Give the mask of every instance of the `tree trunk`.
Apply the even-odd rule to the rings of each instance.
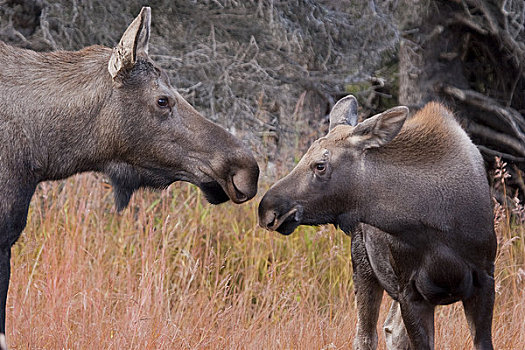
[[[525,78],[524,72],[525,56],[525,3],[521,0],[508,1],[490,0],[445,0],[433,1],[404,0],[400,6],[397,14],[402,36],[400,43],[399,58],[400,72],[399,103],[417,108],[432,100],[438,100],[450,106],[456,113],[458,118],[491,166],[496,155],[511,163],[512,183],[525,190],[522,173],[525,168]]]

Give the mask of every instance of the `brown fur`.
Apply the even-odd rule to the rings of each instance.
[[[403,127],[398,135],[387,145],[380,150],[392,161],[420,163],[430,160],[434,162],[439,161],[451,155],[451,151],[455,149],[464,137],[458,135],[458,128],[460,128],[451,111],[441,104],[436,102],[430,102],[423,108],[405,122]],[[432,156],[429,156],[429,152],[432,152]]]
[[[407,164],[420,164],[430,160],[433,162],[440,161],[451,155],[451,151],[460,143],[466,141],[463,135],[461,135],[461,127],[455,119],[452,112],[440,103],[436,102],[430,102],[405,122],[400,132],[391,142],[377,150],[385,158],[392,162]],[[342,141],[351,139],[354,127],[346,125],[338,125],[331,130],[326,137],[321,137],[317,142],[321,148],[333,147]],[[433,154],[429,158],[429,153]]]
[[[354,343],[355,349],[375,349],[377,345],[376,323],[383,292],[387,292],[394,300],[389,317],[385,323],[385,337],[390,348],[433,349],[434,326],[433,317],[435,306],[462,301],[476,349],[492,350],[491,327],[494,299],[494,264],[496,245],[489,189],[480,153],[456,121],[451,112],[439,103],[431,103],[407,120],[408,108],[396,107],[357,124],[357,101],[351,95],[339,101],[331,118],[331,131],[313,144],[292,172],[272,186],[259,205],[260,226],[289,235],[300,225],[335,224],[352,237],[352,258],[358,317],[357,336]]]
[[[81,106],[83,100],[91,101],[104,92],[104,87],[112,83],[107,78],[107,61],[111,55],[111,49],[100,46],[93,46],[77,51],[63,51],[40,53],[25,49],[15,48],[0,41],[0,63],[3,69],[0,73],[0,78],[4,84],[11,85],[14,92],[23,92],[39,102],[48,103],[49,98],[67,99],[73,99],[73,106]],[[10,58],[17,57],[16,61]],[[34,85],[39,86],[36,90]]]
[[[150,59],[147,53],[150,28],[150,8],[144,8],[124,33],[119,44],[113,49],[95,45],[76,52],[66,51],[39,53],[9,46],[0,41],[0,304],[0,349],[4,350],[5,316],[6,299],[10,275],[10,260],[11,248],[25,227],[29,204],[36,187],[42,181],[62,179],[74,174],[87,171],[103,172],[109,177],[113,186],[117,210],[126,208],[133,192],[142,187],[163,189],[175,181],[187,181],[195,184],[201,188],[210,203],[219,204],[230,199],[236,203],[246,202],[256,194],[259,168],[250,151],[236,138],[221,127],[206,119],[184,100],[170,84],[167,74]]]

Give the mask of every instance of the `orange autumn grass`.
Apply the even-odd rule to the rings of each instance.
[[[7,326],[8,341],[12,349],[344,349],[351,348],[356,323],[350,255],[350,239],[332,227],[301,227],[291,236],[285,238],[257,227],[256,211],[258,199],[241,206],[229,204],[214,206],[205,203],[197,189],[187,184],[176,184],[162,192],[141,191],[135,195],[128,209],[117,215],[113,207],[111,190],[97,175],[84,174],[62,182],[41,184],[32,202],[26,229],[12,251],[12,280],[8,297]],[[493,326],[495,348],[500,349],[520,349],[525,343],[525,281],[524,268],[525,226],[512,221],[504,208],[499,208],[498,231],[500,242],[496,271],[497,295]],[[469,349],[472,344],[460,304],[438,308],[436,314],[436,349]],[[380,323],[384,320],[390,301],[385,296],[382,307]],[[380,331],[379,349],[385,349],[384,340]]]

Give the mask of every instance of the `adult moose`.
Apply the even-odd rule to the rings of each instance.
[[[492,349],[491,328],[494,299],[494,264],[496,244],[489,190],[481,155],[449,111],[439,103],[430,103],[407,121],[408,107],[395,107],[358,124],[356,99],[349,95],[336,104],[330,114],[330,131],[326,136],[316,140],[291,173],[273,185],[263,198],[259,207],[260,226],[289,235],[300,225],[335,224],[352,237],[352,257],[358,317],[357,334],[353,344],[356,349],[375,349],[377,345],[376,327],[383,289],[395,300],[383,328],[389,349],[434,349],[434,307],[439,305],[462,301],[476,349]]]
[[[154,64],[148,56],[148,45],[150,30],[150,8],[145,7],[124,33],[118,45],[113,49],[100,46],[92,46],[76,52],[64,52],[38,53],[9,46],[0,41],[0,216],[0,318],[1,348],[5,349],[5,311],[10,272],[10,250],[25,226],[29,203],[37,185],[41,181],[62,179],[79,172],[98,171],[108,175],[113,185],[118,210],[126,207],[133,192],[140,187],[164,188],[176,180],[189,181],[201,188],[209,202],[218,204],[229,199],[236,203],[246,202],[256,194],[259,169],[254,158],[239,140],[222,128],[201,116],[171,87],[167,74]]]

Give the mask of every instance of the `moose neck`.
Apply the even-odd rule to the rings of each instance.
[[[413,164],[391,163],[382,158],[381,153],[367,155],[366,164],[361,183],[367,184],[359,191],[360,195],[357,200],[358,213],[360,221],[376,227],[391,234],[401,234],[416,231],[448,231],[450,227],[445,226],[443,218],[448,215],[446,210],[447,203],[454,194],[448,192],[444,182],[450,179],[445,173],[441,173],[439,165],[434,165],[434,172],[429,171],[433,168],[422,166],[418,167]]]
[[[74,52],[61,51],[48,53],[40,53],[8,47],[4,45],[0,50],[13,50],[18,58],[17,62],[7,61],[3,66],[3,81],[8,82],[2,88],[3,92],[0,103],[11,109],[11,115],[16,116],[12,121],[18,131],[21,145],[30,150],[31,170],[37,181],[61,179],[79,172],[95,170],[104,158],[104,147],[100,143],[101,138],[95,136],[100,132],[97,128],[100,112],[111,96],[112,86],[111,78],[107,70],[107,63],[111,53],[111,49],[95,46]],[[10,102],[5,103],[4,98]]]
[[[469,144],[445,157],[432,159],[426,162],[415,163],[411,160],[405,163],[388,161],[389,154],[377,152],[368,154],[365,159],[366,165],[359,182],[366,185],[359,189],[358,208],[360,221],[395,235],[410,232],[445,232],[460,231],[465,232],[474,230],[476,221],[488,220],[487,227],[490,227],[491,213],[485,210],[490,207],[489,189],[485,176],[482,160],[474,145]],[[473,220],[463,220],[462,217],[469,217]],[[404,155],[398,154],[400,161]]]
[[[360,205],[363,222],[370,224],[392,234],[413,230],[424,230],[451,231],[450,222],[456,222],[454,215],[466,214],[464,209],[473,207],[472,200],[481,196],[478,201],[484,201],[485,188],[469,188],[473,183],[486,184],[482,159],[475,147],[447,109],[437,103],[430,103],[422,110],[405,122],[402,130],[392,141],[382,147],[368,149],[363,155],[362,173],[359,183],[366,184],[366,188],[361,189]]]

